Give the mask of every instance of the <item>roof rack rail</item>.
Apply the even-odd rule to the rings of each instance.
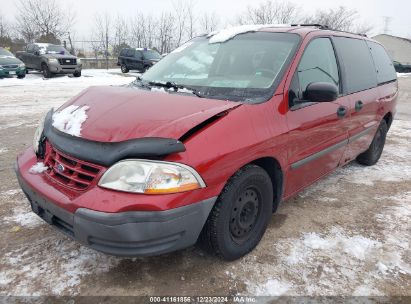
[[[291,24],[291,26],[295,27],[299,26],[304,27],[318,27],[319,29],[328,30],[331,28],[327,25],[318,24],[314,23],[313,24],[307,23],[305,24]]]
[[[315,24],[291,24],[291,26],[296,27],[316,27],[322,30],[330,30],[338,32],[343,32],[348,33],[365,37],[368,37],[367,34],[363,33],[357,33],[341,30],[332,29],[332,28],[327,25],[317,24],[313,23]]]

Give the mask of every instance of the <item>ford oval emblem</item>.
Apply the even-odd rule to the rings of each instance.
[[[65,168],[62,164],[58,163],[56,167],[57,171],[63,173],[65,170]]]

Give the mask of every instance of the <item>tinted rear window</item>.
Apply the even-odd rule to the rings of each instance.
[[[122,51],[121,49],[120,56],[126,56],[127,50],[129,49],[123,49]]]
[[[396,72],[392,61],[385,50],[384,47],[377,43],[372,42],[368,41],[367,43],[371,51],[372,56],[374,60],[375,66],[377,70],[377,79],[379,84],[386,83],[397,79]]]
[[[349,94],[369,89],[377,86],[376,69],[373,62],[369,48],[364,40],[342,37],[335,37],[335,43],[338,53],[342,60],[345,72],[346,78],[347,93]]]

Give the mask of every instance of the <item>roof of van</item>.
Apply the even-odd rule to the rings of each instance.
[[[348,32],[336,30],[331,29],[326,26],[321,25],[317,24],[301,24],[303,25],[295,24],[261,24],[259,25],[244,25],[227,28],[222,30],[213,32],[207,35],[210,39],[210,42],[213,43],[222,42],[232,38],[240,34],[250,32],[289,32],[298,34],[304,37],[310,33],[314,32],[318,32],[319,34],[326,33],[330,35],[344,36],[346,37],[359,38],[368,40],[372,40],[364,35]]]

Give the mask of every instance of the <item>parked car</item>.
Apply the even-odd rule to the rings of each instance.
[[[73,74],[74,77],[81,77],[82,67],[81,60],[75,56],[71,55],[63,46],[43,43],[35,43],[27,45],[27,46],[25,51],[17,52],[17,57],[25,63],[27,71],[32,70],[37,70],[42,71],[44,78],[49,78],[56,74]]]
[[[161,59],[161,55],[156,51],[151,49],[145,48],[126,48],[122,49],[119,56],[117,65],[120,66],[123,73],[127,73],[131,70],[137,70],[141,72],[144,72],[159,61]]]
[[[394,66],[396,71],[400,73],[411,73],[411,65],[407,64],[401,64],[400,62],[394,61]]]
[[[128,87],[93,87],[83,92],[56,111],[50,111],[35,133],[33,145],[18,156],[16,172],[20,185],[30,202],[33,211],[51,225],[84,244],[105,253],[122,256],[140,256],[160,254],[184,248],[199,242],[223,259],[234,260],[253,250],[260,241],[274,212],[281,201],[289,199],[319,179],[354,160],[366,166],[377,164],[383,150],[387,133],[393,120],[398,92],[398,82],[392,62],[381,44],[368,38],[340,31],[324,30],[316,26],[254,27],[224,30],[208,36],[197,37],[169,54]]]
[[[5,49],[0,47],[0,78],[17,75],[16,76],[20,79],[25,78],[26,74],[26,69],[24,63],[15,57],[12,53]]]

